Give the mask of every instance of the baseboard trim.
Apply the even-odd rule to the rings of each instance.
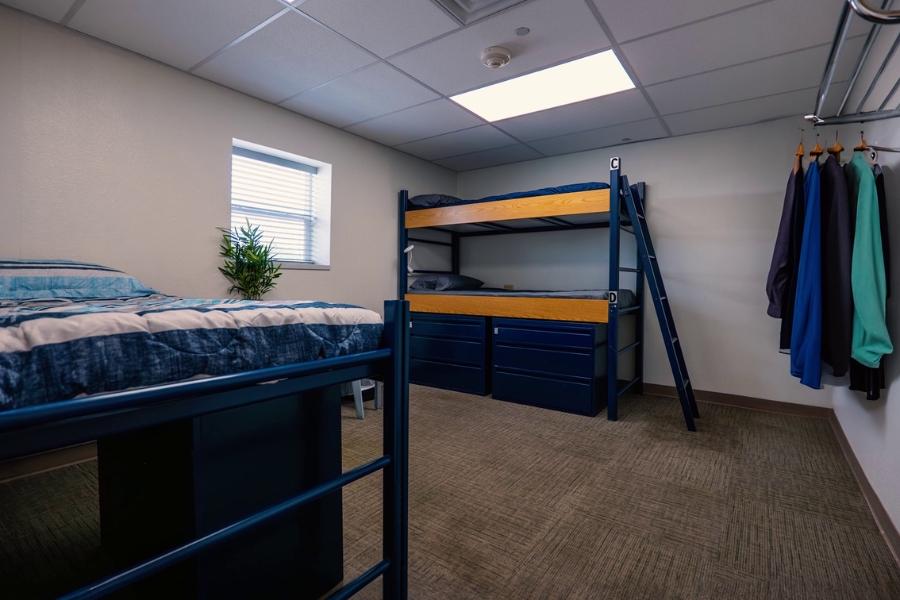
[[[845,458],[854,476],[876,524],[896,562],[900,567],[900,534],[866,475],[853,450],[832,408],[796,404],[708,391],[695,390],[695,397],[699,402],[716,404],[752,410],[799,416],[822,418],[827,419]],[[671,386],[644,383],[644,395],[656,396],[668,398],[677,398],[676,389]]]
[[[95,442],[90,442],[22,457],[10,459],[0,462],[0,483],[2,483],[80,463],[96,458],[97,451]]]
[[[888,513],[868,479],[849,442],[835,414],[832,410],[829,420],[833,431],[841,448],[843,454],[848,463],[869,507],[874,519],[898,565],[900,565],[900,533],[892,521]]]
[[[768,400],[732,394],[709,391],[695,390],[695,398],[700,402],[716,404],[767,412],[822,418],[828,418],[833,412],[831,408]],[[644,395],[659,396],[669,398],[677,398],[677,393],[674,387],[670,386],[644,383]]]

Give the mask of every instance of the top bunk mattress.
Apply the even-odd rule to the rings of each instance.
[[[471,290],[447,290],[443,291],[427,290],[409,290],[408,294],[443,295],[480,296],[523,297],[538,298],[567,298],[586,299],[609,300],[609,290],[552,290],[548,291],[536,290],[511,290],[492,288],[480,288]],[[635,304],[635,296],[632,291],[624,289],[619,291],[617,305],[624,308]]]
[[[0,301],[0,411],[72,398],[78,396],[174,382],[205,376],[217,376],[368,351],[379,348],[383,327],[380,314],[356,306],[312,301],[252,301],[181,298],[156,294],[133,298],[94,300],[54,300]]]
[[[407,210],[418,210],[432,208],[489,202],[521,198],[580,192],[584,191],[608,189],[610,185],[600,182],[585,182],[554,187],[550,187],[533,190],[490,196],[478,199],[461,199],[453,196],[437,194],[418,195],[408,199]]]

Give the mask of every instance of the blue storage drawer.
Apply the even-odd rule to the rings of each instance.
[[[410,379],[411,383],[481,395],[488,394],[486,373],[489,372],[484,368],[461,365],[455,365],[444,362],[436,362],[414,358],[410,358]]]
[[[592,349],[597,345],[605,342],[605,327],[591,324],[519,319],[496,318],[493,322],[493,335],[495,343],[571,348]]]
[[[509,401],[590,416],[596,415],[605,404],[605,360],[606,329],[604,325],[568,322],[497,318],[492,322],[492,392],[495,399]]]
[[[433,361],[440,361],[476,366],[482,369],[485,365],[485,346],[483,342],[418,336],[410,336],[410,356]]]
[[[475,317],[455,315],[443,315],[431,313],[412,313],[412,327],[410,332],[411,336],[423,336],[447,339],[463,339],[483,342],[486,338],[487,321],[486,317]]]
[[[602,406],[597,397],[599,389],[588,380],[563,379],[513,373],[495,369],[493,373],[493,395],[495,399],[536,406],[544,408],[590,416],[595,416]]]
[[[499,369],[508,369],[538,373],[556,374],[587,378],[593,378],[595,371],[595,353],[591,351],[584,351],[556,350],[539,347],[511,346],[495,343],[493,349],[493,363]]]
[[[410,382],[419,384],[482,395],[489,393],[490,368],[489,353],[490,349],[488,319],[484,317],[413,312],[411,316],[412,324],[410,334]]]

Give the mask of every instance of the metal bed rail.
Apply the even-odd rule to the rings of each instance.
[[[408,342],[409,306],[405,301],[387,301],[385,305],[384,345],[380,350],[212,378],[94,396],[14,410],[0,416],[0,457],[13,457],[94,439],[100,435],[125,432],[165,422],[218,412],[308,390],[318,389],[367,376],[383,378],[384,385],[383,455],[282,501],[110,576],[62,596],[66,600],[82,600],[103,597],[321,498],[375,472],[383,471],[383,494],[384,498],[382,560],[353,580],[332,592],[330,598],[348,598],[382,575],[384,598],[404,600],[407,596],[408,500]]]
[[[869,57],[876,39],[883,25],[893,25],[900,24],[900,10],[888,10],[894,0],[883,0],[880,9],[872,8],[866,0],[847,0],[844,4],[817,94],[815,109],[804,118],[817,126],[867,122],[900,117],[900,105],[893,108],[887,108],[898,89],[900,82],[896,82],[886,95],[876,110],[862,112],[876,85],[900,46],[900,35],[898,35],[855,107],[853,113],[845,114],[850,97],[856,89],[860,74]],[[853,13],[872,23],[849,80],[847,88],[835,114],[827,117],[821,116],[833,81],[839,56],[844,47]]]

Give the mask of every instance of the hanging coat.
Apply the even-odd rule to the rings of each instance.
[[[822,308],[823,314],[822,361],[831,366],[834,376],[841,377],[847,373],[850,361],[852,325],[851,256],[852,247],[850,218],[850,202],[846,178],[842,168],[835,156],[831,155],[826,160],[821,169],[822,251]]]
[[[880,390],[885,388],[885,368],[883,357],[877,369],[866,367],[855,360],[851,360],[850,371],[850,389],[865,392],[868,400],[876,400],[880,398]],[[887,202],[882,169],[879,165],[875,165],[874,172],[878,202],[883,255],[885,268],[886,298],[891,296],[890,258],[887,212]]]
[[[769,301],[767,314],[773,317],[782,319],[779,346],[780,350],[786,352],[790,350],[797,276],[799,267],[805,202],[804,197],[804,179],[802,165],[799,160],[788,179],[782,213],[770,268],[767,279],[766,290]]]
[[[852,357],[865,367],[874,368],[879,367],[882,356],[891,353],[893,349],[886,322],[886,308],[887,286],[882,240],[879,206],[874,174],[861,152],[855,152],[850,164],[857,184],[857,202],[852,260],[851,284],[854,306],[852,341]]]
[[[820,201],[820,187],[819,166],[817,162],[812,162],[808,167],[805,178],[805,195],[806,201],[803,232],[791,339],[791,374],[799,378],[803,384],[816,389],[821,388],[822,299],[821,266],[821,237],[822,217]]]

